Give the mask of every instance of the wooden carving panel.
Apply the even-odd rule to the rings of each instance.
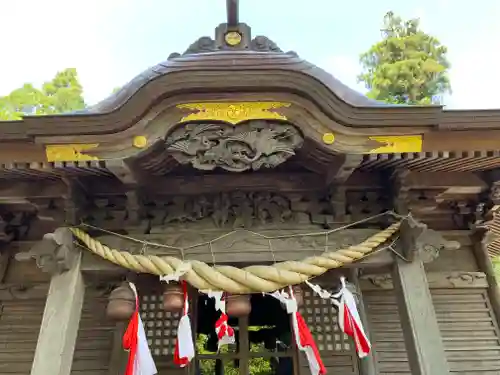
[[[172,196],[152,195],[145,198],[144,203],[146,214],[152,227],[166,225],[201,222],[207,227],[230,228],[244,228],[282,224],[317,224],[322,225],[334,223],[334,208],[327,195],[315,194],[285,194],[270,192],[249,192],[235,191],[235,192],[215,194],[207,194],[195,196]]]
[[[240,172],[248,170],[258,170],[262,168],[273,168],[284,162],[295,154],[295,150],[300,148],[303,143],[303,137],[300,131],[293,125],[280,122],[274,122],[262,120],[251,120],[237,126],[225,123],[187,123],[176,128],[166,139],[166,149],[181,164],[191,164],[194,168],[202,170],[212,170],[219,168],[232,172]],[[202,110],[197,114],[203,114]]]
[[[315,295],[309,290],[304,290],[304,304],[301,310],[304,318],[314,337],[326,367],[330,373],[336,373],[348,375],[353,374],[358,374],[358,368],[352,340],[340,331],[338,324],[338,314],[336,310],[329,301],[321,299]],[[305,357],[300,355],[301,374],[310,374]]]
[[[273,174],[263,174],[264,179],[259,178],[260,183],[254,188],[251,181],[239,174],[232,179],[228,179],[226,175],[211,175],[196,179],[192,176],[161,181],[154,181],[138,191],[125,194],[108,193],[96,194],[83,205],[79,217],[83,222],[111,230],[128,230],[157,233],[173,227],[185,228],[196,224],[205,228],[246,228],[246,229],[283,227],[287,228],[308,225],[324,228],[336,227],[341,222],[351,222],[373,216],[384,212],[391,207],[380,189],[368,192],[354,191],[345,193],[345,188],[334,191],[319,191],[322,183],[307,174],[298,175],[290,175],[286,179]],[[315,191],[299,191],[300,186],[307,183],[315,187]],[[369,222],[374,225],[385,224],[386,217],[378,217]],[[179,194],[167,194],[174,184]],[[104,186],[97,181],[93,186]]]

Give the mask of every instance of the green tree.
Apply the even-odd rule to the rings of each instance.
[[[8,95],[0,98],[0,120],[16,120],[20,119],[25,115],[41,115],[65,113],[85,108],[85,103],[83,97],[83,90],[78,78],[77,70],[73,68],[69,68],[57,73],[52,80],[44,83],[40,89],[36,88],[31,84],[28,83],[13,91]]]
[[[257,357],[250,360],[249,367],[249,371],[250,375],[271,375],[273,372],[268,358],[261,358]],[[202,375],[215,374],[215,360],[209,360],[203,359],[199,361],[199,368]],[[196,352],[199,354],[216,354],[213,352],[208,351],[205,347],[208,340],[208,336],[204,334],[199,334],[196,343]],[[226,360],[224,363],[224,374],[233,375],[239,375],[239,370],[232,360]],[[265,352],[266,350],[263,344],[259,344],[251,343],[251,352]],[[220,351],[220,353],[230,353],[228,346],[223,346]]]
[[[500,280],[500,256],[497,256],[493,258],[492,261],[495,273],[497,284]]]
[[[363,69],[362,74],[358,76],[358,81],[363,82],[368,90],[368,97],[393,104],[404,104],[425,105],[441,103],[441,95],[452,91],[448,75],[450,65],[446,57],[447,48],[440,43],[438,39],[422,31],[419,26],[419,19],[403,20],[392,12],[388,12],[384,18],[381,41],[375,44],[366,52],[359,57]]]
[[[73,67],[57,73],[53,80],[45,83],[42,88],[43,93],[47,97],[48,101],[47,113],[65,113],[77,110],[81,110],[86,106],[83,97],[83,90],[78,78],[77,71]]]

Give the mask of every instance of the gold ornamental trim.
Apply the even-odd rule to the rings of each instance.
[[[227,33],[224,38],[226,42],[229,46],[235,46],[241,43],[242,39],[242,35],[239,33],[235,31],[231,31]]]
[[[45,148],[46,157],[48,162],[63,162],[84,161],[99,160],[99,158],[95,156],[87,154],[86,151],[89,151],[98,147],[100,145],[96,143],[94,144],[74,144],[46,145]]]
[[[379,148],[372,149],[367,153],[371,154],[377,154],[400,153],[406,153],[421,152],[423,143],[422,139],[422,135],[403,135],[401,136],[373,136],[369,137],[370,140],[379,142],[381,145]]]
[[[338,147],[342,147],[342,151],[346,153],[365,154],[382,154],[405,153],[417,153],[422,151],[423,140],[421,135],[382,136],[348,136],[332,133],[323,133],[322,140],[325,145],[337,145]]]
[[[286,116],[279,112],[279,109],[290,107],[292,103],[280,102],[200,102],[198,103],[190,103],[180,104],[175,107],[180,109],[192,112],[182,117],[181,122],[196,121],[204,121],[208,120],[223,121],[235,125],[241,122],[251,120],[287,120]]]

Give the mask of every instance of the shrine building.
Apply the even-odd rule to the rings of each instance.
[[[272,293],[288,290],[311,334],[327,372],[333,375],[500,375],[500,294],[491,259],[500,254],[500,220],[496,212],[500,204],[500,110],[447,110],[440,106],[389,105],[366,98],[294,52],[284,51],[267,36],[253,36],[250,27],[238,19],[238,1],[227,0],[227,21],[216,27],[214,37],[201,37],[181,53],[172,53],[166,60],[138,75],[107,99],[78,113],[44,116],[26,116],[22,120],[0,123],[0,375],[123,375],[129,353],[121,347],[125,330],[136,308],[132,285],[137,287],[138,309],[151,353],[159,375],[311,374],[307,358],[296,342],[294,317]],[[359,346],[345,331],[337,303],[312,287],[335,294],[346,279],[372,350],[360,359]],[[178,326],[184,310],[184,290],[196,354],[184,368],[173,360]],[[234,342],[219,347],[217,302],[225,302]],[[223,292],[222,299],[212,298],[212,292]]]

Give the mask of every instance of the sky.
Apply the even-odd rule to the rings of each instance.
[[[200,36],[212,36],[217,25],[225,21],[225,0],[4,0],[0,17],[0,35],[4,35],[0,55],[0,97],[27,82],[38,85],[52,78],[57,71],[71,67],[77,68],[84,89],[86,103],[93,104],[104,99],[117,87],[121,86],[149,67],[167,59],[171,52],[182,52]],[[434,35],[449,48],[450,76],[453,92],[443,100],[448,109],[477,109],[500,108],[500,68],[500,0],[405,0],[353,0],[349,1],[327,0],[240,0],[240,21],[251,25],[253,36],[265,35],[273,40],[284,50],[294,50],[302,57],[326,70],[351,88],[365,93],[365,88],[355,80],[360,71],[359,55],[380,39],[380,30],[384,14],[390,10],[405,18],[419,17],[424,31]]]

